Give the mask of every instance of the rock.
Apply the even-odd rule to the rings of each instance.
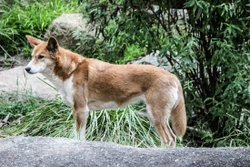
[[[8,138],[0,139],[0,167],[39,166],[67,167],[82,166],[88,167],[99,166],[131,166],[135,167],[137,166],[142,167],[163,166],[172,167],[176,166],[181,167],[194,167],[199,166],[206,167],[215,166],[217,167],[222,166],[233,167],[237,166],[242,167],[249,166],[250,162],[250,147],[234,148],[187,148],[189,147],[181,148],[137,148],[129,146],[125,146],[112,143],[80,141],[71,139],[61,138],[37,137],[16,137],[12,138]]]
[[[49,25],[48,29],[45,34],[45,38],[46,40],[51,36],[55,36],[58,41],[60,46],[65,47],[63,48],[69,49],[73,51],[77,49],[77,43],[80,42],[79,39],[72,34],[76,33],[81,34],[85,33],[91,36],[94,36],[94,32],[91,30],[89,26],[87,26],[87,21],[83,19],[82,15],[77,13],[73,14],[63,14],[54,20],[50,26]]]
[[[0,81],[0,95],[2,95],[7,92],[8,93],[18,92],[19,93],[29,93],[32,95],[40,97],[49,100],[54,99],[57,95],[58,94],[56,90],[52,88],[53,84],[49,81],[40,73],[31,75],[31,74],[26,73],[24,69],[26,67],[22,66],[20,66],[8,70],[2,71],[0,72],[0,76],[1,80]]]
[[[159,56],[159,51],[154,52],[156,53],[152,53],[145,56],[140,59],[139,59],[130,63],[135,64],[148,64],[163,68],[166,70],[171,71],[172,65],[171,67],[170,63],[165,63],[168,62],[166,58]]]

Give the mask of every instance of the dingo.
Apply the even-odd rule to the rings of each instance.
[[[25,68],[28,73],[33,74],[46,71],[45,76],[49,77],[61,93],[63,99],[72,107],[74,115],[76,127],[77,137],[84,140],[85,128],[89,110],[111,109],[123,106],[140,101],[146,102],[147,115],[150,120],[156,129],[160,136],[162,147],[169,145],[175,147],[176,136],[184,136],[186,129],[186,114],[183,94],[181,85],[176,76],[160,68],[149,65],[135,65],[131,64],[125,65],[116,65],[89,58],[85,58],[64,48],[60,47],[57,41],[54,37],[50,37],[47,42],[38,39],[27,35],[26,38],[33,48],[32,59]],[[175,135],[169,125],[169,119],[171,115],[172,125]]]

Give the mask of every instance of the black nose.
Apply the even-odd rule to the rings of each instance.
[[[31,68],[29,67],[25,67],[25,70],[28,72],[30,72]]]

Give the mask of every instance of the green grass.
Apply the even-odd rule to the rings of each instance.
[[[10,116],[9,123],[0,128],[0,136],[8,137],[11,136],[44,136],[59,137],[74,138],[75,131],[74,130],[74,121],[71,109],[58,98],[52,101],[47,101],[33,96],[26,93],[24,94],[20,93],[6,94],[0,98],[0,119],[4,119],[9,114]],[[139,147],[155,147],[160,145],[160,140],[158,135],[147,118],[138,114],[138,110],[144,110],[144,108],[138,105],[130,106],[120,109],[108,111],[104,110],[90,112],[89,115],[86,132],[86,139],[90,141],[99,141],[112,142]]]
[[[48,27],[56,17],[60,16],[63,13],[74,13],[78,11],[79,5],[77,4],[78,0],[66,1],[56,0],[34,1],[27,3],[22,3],[18,0],[14,0],[11,4],[9,1],[4,1],[0,3],[0,42],[5,51],[2,49],[0,49],[0,54],[22,54],[24,55],[31,52],[28,48],[29,48],[25,39],[25,35],[30,34],[38,37],[42,37]]]

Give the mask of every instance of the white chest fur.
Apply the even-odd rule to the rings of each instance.
[[[59,88],[60,95],[61,94],[63,100],[64,100],[72,106],[73,106],[74,102],[73,101],[73,96],[74,92],[73,87],[73,81],[72,83],[73,76],[72,76],[66,80],[63,83],[62,81],[62,86],[63,87]]]
[[[74,91],[73,88],[73,84],[72,79],[73,81],[73,76],[72,76],[64,81],[63,81],[59,78],[51,73],[52,72],[45,72],[43,73],[55,86],[59,92],[61,96],[61,98],[71,106],[73,106],[73,95]]]

